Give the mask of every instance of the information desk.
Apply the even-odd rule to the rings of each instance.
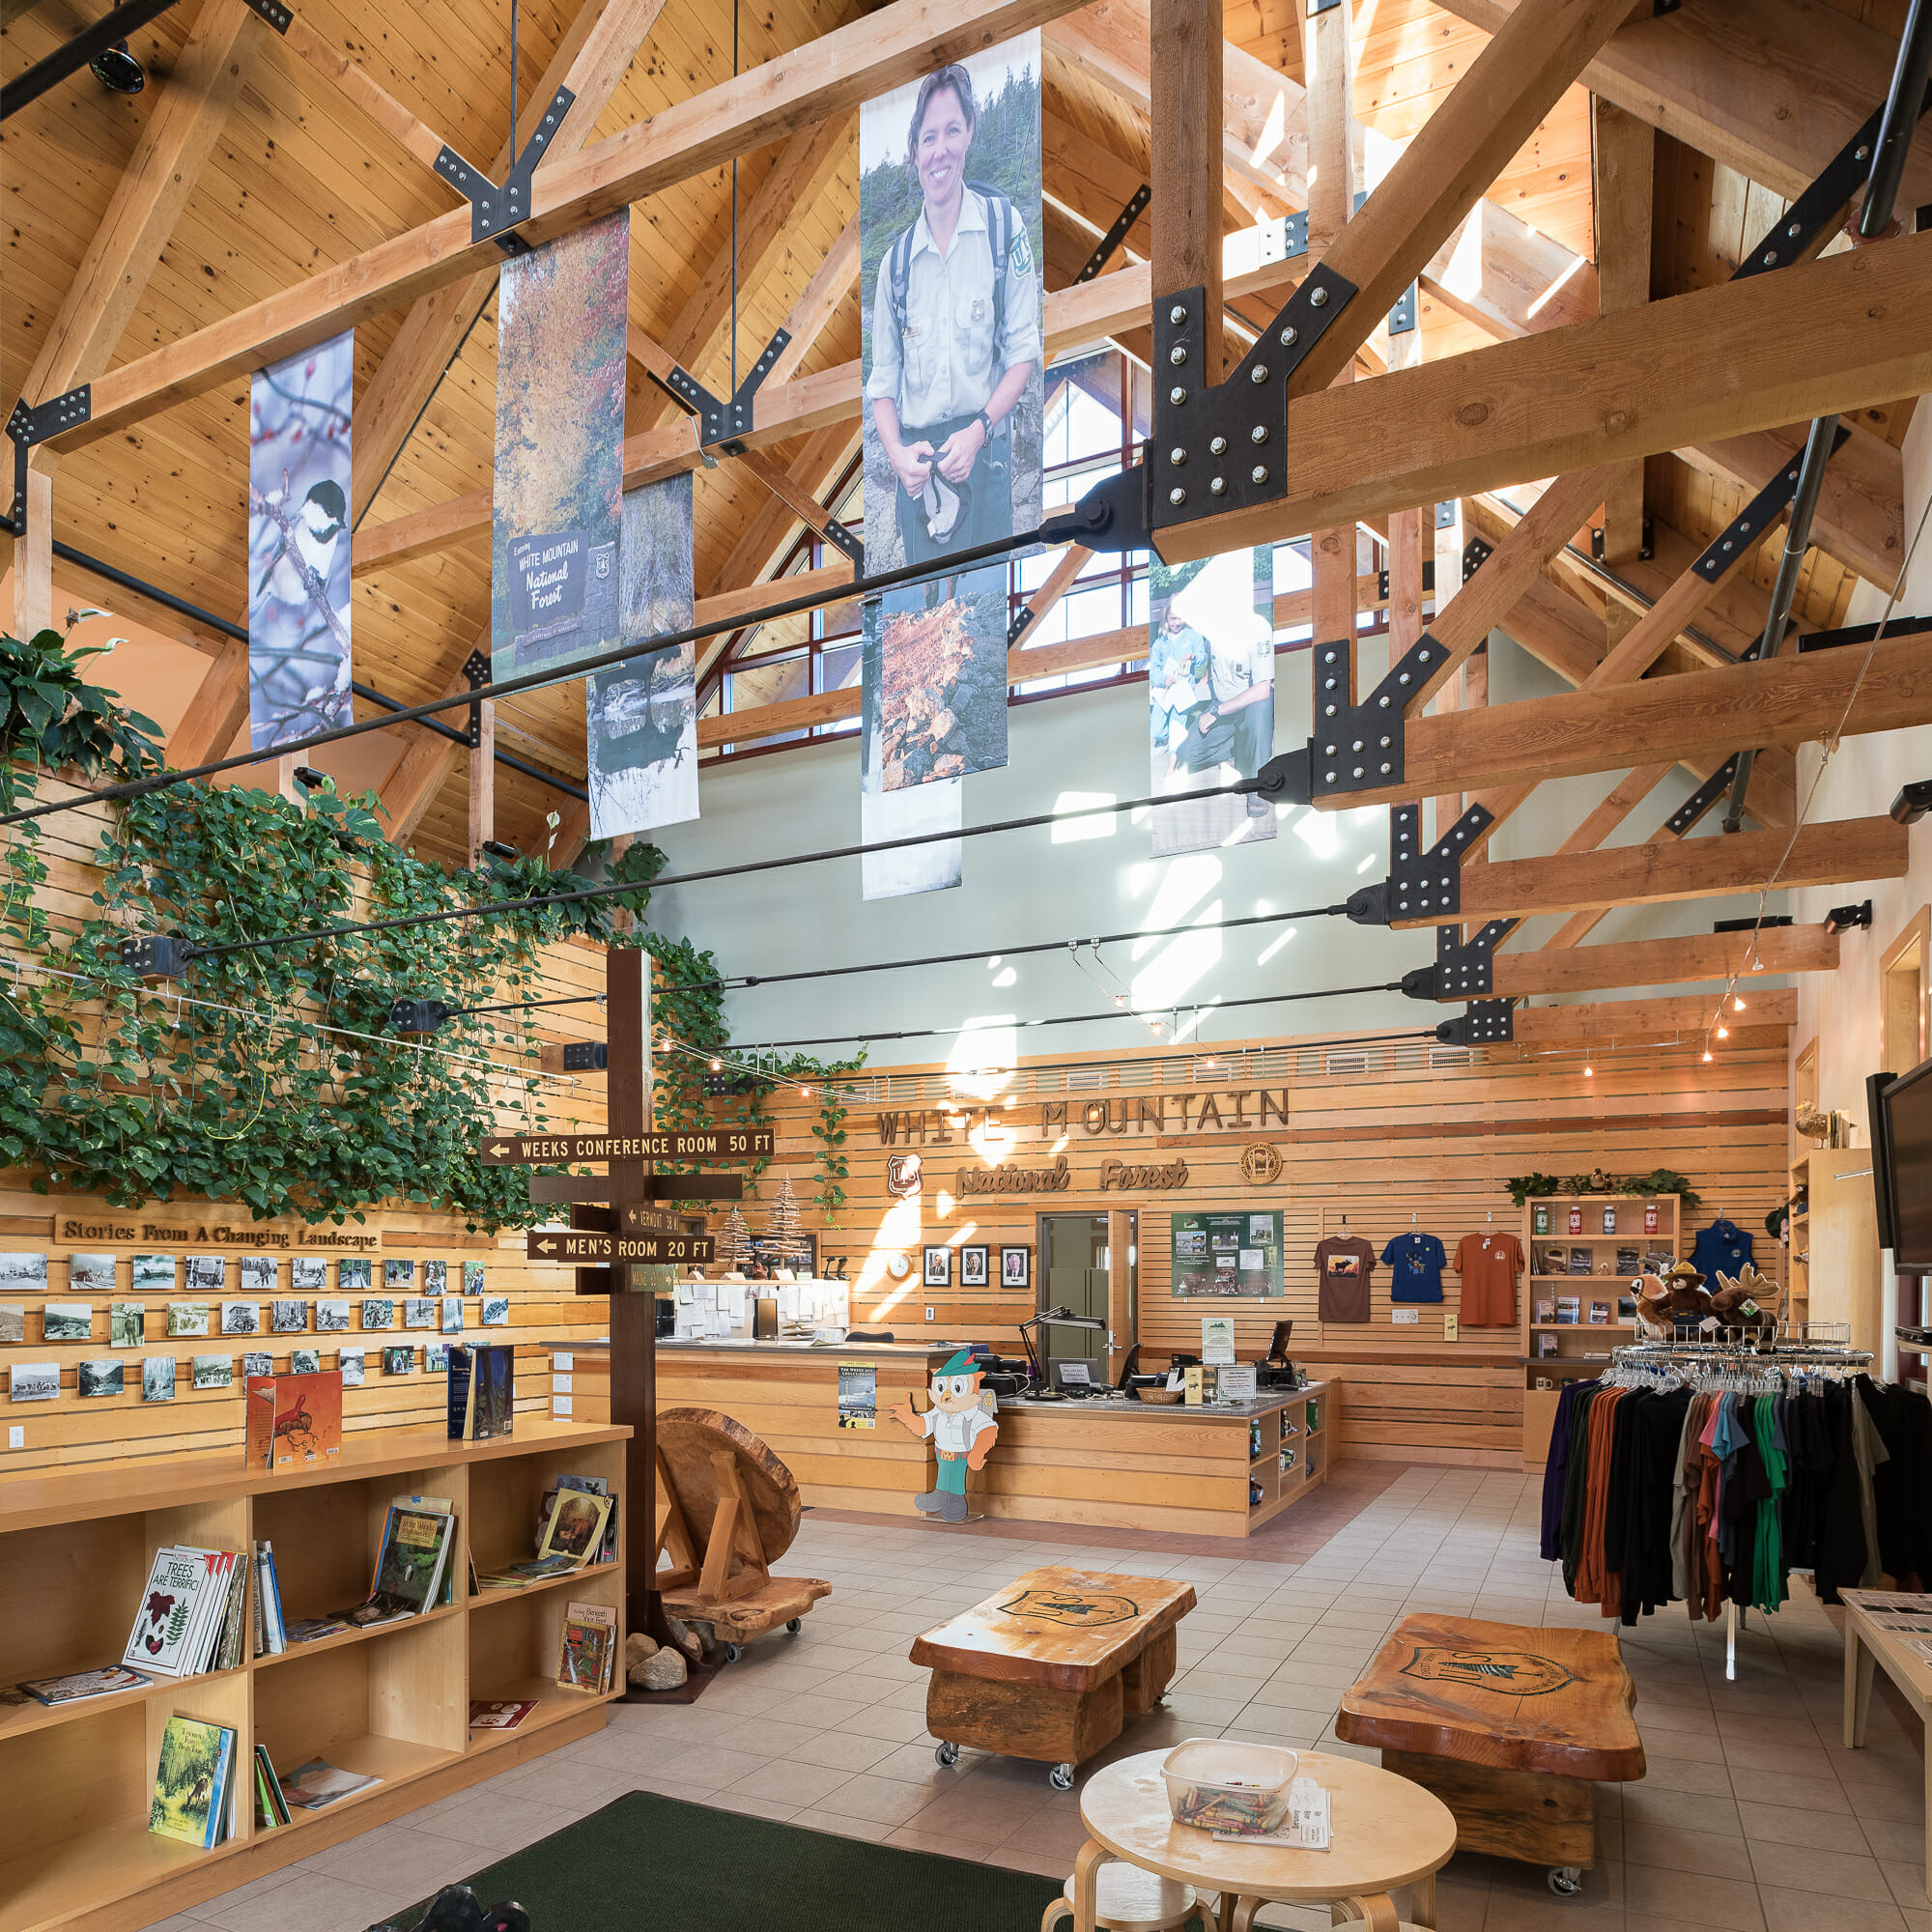
[[[1332,1384],[1315,1381],[1300,1390],[1268,1392],[1248,1403],[1194,1407],[1151,1405],[1111,1397],[1057,1401],[1002,1399],[999,1436],[984,1468],[968,1474],[967,1504],[972,1514],[1239,1538],[1290,1506],[1324,1479],[1332,1444]],[[915,1518],[915,1497],[935,1486],[930,1446],[893,1420],[891,1412],[954,1352],[957,1343],[816,1346],[782,1342],[660,1342],[656,1376],[659,1404],[720,1409],[763,1438],[790,1468],[808,1505]],[[603,1344],[556,1344],[557,1401],[577,1422],[608,1416],[608,1351]],[[847,1378],[847,1413],[841,1423],[839,1364],[870,1371],[875,1407],[869,1425],[851,1413],[854,1378]]]

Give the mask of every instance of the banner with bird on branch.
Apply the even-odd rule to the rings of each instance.
[[[261,751],[354,721],[351,683],[351,561],[350,500],[354,360],[354,330],[255,373],[251,383],[249,526],[249,678],[251,749]]]

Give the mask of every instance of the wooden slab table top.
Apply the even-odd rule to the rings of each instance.
[[[1160,1768],[1169,1751],[1161,1749],[1121,1759],[1094,1773],[1083,1789],[1080,1809],[1089,1841],[1076,1859],[1074,1876],[1075,1932],[1094,1932],[1098,1866],[1116,1858],[1169,1879],[1222,1894],[1221,1932],[1248,1932],[1260,1908],[1272,1901],[1349,1901],[1353,1915],[1378,1932],[1399,1923],[1390,1889],[1410,1887],[1409,1924],[1434,1926],[1436,1873],[1458,1847],[1457,1823],[1443,1803],[1412,1782],[1350,1757],[1302,1750],[1297,1775],[1313,1777],[1330,1796],[1331,1846],[1322,1853],[1218,1840],[1208,1830],[1175,1823]]]
[[[1177,1665],[1176,1626],[1198,1601],[1188,1582],[1051,1566],[1026,1573],[971,1608],[914,1639],[909,1660],[933,1670],[927,1693],[927,1726],[940,1743],[937,1755],[942,1766],[955,1762],[960,1744],[1054,1765],[1055,1786],[1070,1789],[1073,1768],[1112,1742],[1127,1722],[1158,1701]]]
[[[1932,1721],[1932,1663],[1909,1648],[1906,1638],[1917,1631],[1899,1631],[1895,1624],[1921,1626],[1932,1622],[1932,1616],[1914,1612],[1912,1606],[1918,1599],[1909,1596],[1893,1606],[1883,1602],[1890,1593],[1868,1590],[1847,1590],[1841,1597],[1844,1618],[1843,1744],[1848,1750],[1864,1747],[1876,1663],[1883,1666],[1893,1685],[1903,1693],[1922,1720]],[[1925,1777],[1926,1844],[1932,1848],[1932,1765],[1928,1765]],[[1926,1893],[1932,1901],[1932,1866],[1928,1866]]]
[[[1381,1747],[1383,1766],[1435,1793],[1456,1815],[1461,1848],[1548,1864],[1551,1889],[1566,1896],[1580,1889],[1579,1870],[1595,1862],[1594,1781],[1628,1781],[1645,1776],[1644,1748],[1632,1715],[1635,1692],[1615,1635],[1606,1632],[1516,1626],[1464,1618],[1419,1615],[1406,1618],[1341,1701],[1336,1736],[1349,1743]]]

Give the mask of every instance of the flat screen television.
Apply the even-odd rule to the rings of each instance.
[[[1897,1245],[1896,1205],[1892,1185],[1884,1094],[1895,1077],[1888,1071],[1866,1076],[1867,1112],[1873,1153],[1873,1174],[1878,1243],[1882,1249],[1895,1250]]]
[[[1889,1193],[1894,1226],[1892,1247],[1895,1266],[1902,1271],[1932,1272],[1932,1060],[1892,1081],[1880,1095],[1883,1123],[1874,1145],[1874,1176],[1882,1202]],[[1877,1171],[1882,1161],[1886,1173],[1882,1182]]]

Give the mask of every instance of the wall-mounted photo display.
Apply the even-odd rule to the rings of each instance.
[[[135,1293],[144,1294],[172,1293],[177,1287],[177,1262],[175,1256],[163,1254],[136,1254],[132,1259],[132,1288]]]
[[[10,1343],[16,1344],[25,1342],[26,1315],[24,1304],[0,1304],[0,1344]]]
[[[241,1357],[242,1373],[244,1381],[250,1378],[270,1376],[273,1372],[272,1356],[265,1352],[247,1352]]]
[[[440,1298],[440,1332],[446,1334],[461,1334],[465,1328],[464,1310],[464,1298],[460,1295],[446,1295]]]
[[[384,1285],[392,1292],[409,1290],[412,1285],[414,1278],[414,1263],[412,1259],[403,1258],[385,1259],[384,1269]]]
[[[341,1294],[350,1295],[373,1286],[372,1262],[366,1258],[347,1258],[340,1261],[338,1266],[338,1288]]]
[[[293,1293],[313,1294],[322,1292],[327,1286],[327,1261],[320,1257],[297,1256],[292,1258],[290,1264],[291,1275],[290,1286]]]
[[[347,1331],[351,1324],[351,1302],[345,1299],[324,1298],[315,1303],[315,1325],[318,1332]]]
[[[111,1254],[73,1254],[69,1257],[69,1291],[74,1294],[112,1295],[116,1286],[116,1257]]]
[[[176,1362],[172,1356],[144,1357],[141,1365],[142,1375],[142,1398],[144,1402],[170,1402],[174,1400],[176,1381]]]
[[[313,1348],[296,1348],[291,1350],[291,1375],[316,1374],[320,1372],[320,1350]]]
[[[620,666],[591,674],[586,695],[586,765],[593,839],[692,820],[699,815],[696,727],[696,646],[689,640],[644,653]],[[639,644],[693,625],[695,610],[693,476],[688,471],[625,493],[622,509],[620,624],[625,643]]]
[[[221,1333],[226,1336],[244,1336],[261,1333],[261,1306],[256,1302],[225,1301],[221,1305]]]
[[[467,1261],[463,1262],[463,1291],[466,1295],[482,1295],[485,1286],[485,1264],[480,1261]]]
[[[167,1321],[166,1332],[169,1337],[204,1337],[210,1334],[211,1310],[209,1303],[170,1302],[167,1306]]]
[[[278,1284],[279,1264],[274,1257],[257,1255],[242,1257],[240,1263],[240,1287],[243,1293],[266,1297],[273,1296]]]
[[[60,1366],[58,1361],[41,1362],[15,1362],[9,1365],[10,1396],[13,1402],[50,1402],[58,1399],[60,1388]]]
[[[497,684],[532,669],[559,668],[616,647],[619,634],[619,550],[630,248],[629,211],[620,211],[505,261],[499,277],[497,324],[496,460],[493,496],[492,667]]]
[[[248,671],[251,749],[259,751],[352,722],[351,456],[355,361],[353,329],[259,371],[252,377],[250,424]]]
[[[276,1333],[294,1333],[306,1331],[308,1325],[307,1301],[298,1299],[276,1299],[271,1304],[271,1330]]]
[[[483,1298],[481,1306],[481,1326],[500,1326],[509,1324],[509,1300],[507,1296],[488,1295]]]
[[[77,1393],[81,1398],[119,1397],[125,1390],[124,1362],[116,1357],[94,1360],[83,1360],[77,1365],[76,1381]]]
[[[1001,1251],[1001,1281],[1004,1288],[1028,1288],[1031,1283],[1031,1249],[1024,1246],[1002,1246]]]
[[[1171,1215],[1171,1293],[1176,1296],[1278,1296],[1284,1293],[1283,1214],[1245,1210]]]
[[[392,1346],[384,1348],[382,1351],[384,1376],[397,1376],[408,1375],[413,1372],[416,1352],[413,1346]]]
[[[396,1306],[393,1298],[384,1296],[369,1296],[362,1299],[360,1309],[360,1325],[365,1330],[381,1330],[393,1328],[396,1324]]]
[[[365,1378],[365,1354],[362,1349],[345,1349],[338,1351],[338,1366],[344,1387],[363,1385]]]
[[[233,1357],[225,1354],[196,1354],[191,1357],[191,1373],[192,1386],[195,1390],[227,1388],[232,1386],[234,1367]]]
[[[92,1304],[84,1302],[48,1300],[43,1307],[43,1340],[48,1343],[85,1342],[92,1338]]]
[[[185,1259],[185,1287],[188,1293],[220,1295],[226,1285],[226,1265],[224,1258],[217,1256],[190,1256]]]
[[[427,1374],[440,1374],[447,1370],[448,1346],[440,1342],[431,1342],[424,1345],[424,1367]]]
[[[438,1321],[438,1308],[436,1300],[426,1296],[409,1296],[403,1302],[405,1328],[436,1328]]]
[[[1170,566],[1153,555],[1149,570],[1150,610],[1149,668],[1151,791],[1178,798],[1255,777],[1274,752],[1273,551],[1263,547]],[[1276,822],[1272,804],[1253,794],[1204,798],[1154,809],[1151,815],[1154,856],[1173,856],[1275,838]]]
[[[952,1249],[947,1245],[929,1244],[923,1247],[923,1282],[925,1286],[942,1288],[952,1286]]]
[[[443,1260],[426,1260],[423,1264],[422,1287],[425,1294],[437,1296],[446,1292],[448,1280],[448,1263]]]
[[[968,1244],[960,1247],[960,1283],[962,1287],[988,1287],[989,1248],[984,1244]]]
[[[10,1293],[32,1294],[44,1294],[48,1287],[47,1262],[44,1254],[9,1253],[0,1253],[0,1289]]]
[[[109,1304],[109,1342],[113,1348],[133,1348],[141,1346],[144,1336],[145,1303],[137,1301],[114,1301]]]

